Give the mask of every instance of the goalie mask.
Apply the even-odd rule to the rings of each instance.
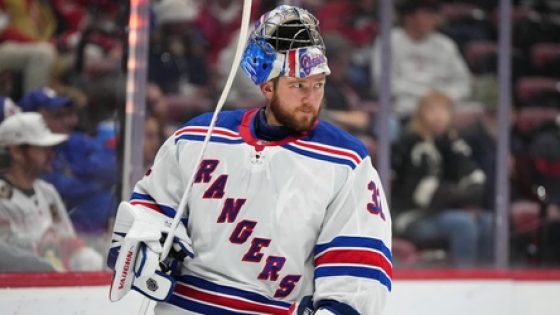
[[[330,70],[327,64],[324,42],[319,32],[318,26],[319,22],[312,14],[303,9],[287,5],[282,5],[264,14],[256,23],[254,31],[251,33],[241,61],[241,67],[254,83],[259,85],[279,76],[286,76],[302,78],[321,73],[330,74]]]

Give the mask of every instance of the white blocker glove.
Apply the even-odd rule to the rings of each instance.
[[[172,268],[179,267],[186,256],[193,257],[192,243],[183,224],[179,224],[175,232],[173,245],[168,257],[164,262],[160,264],[160,257],[163,251],[162,244],[171,227],[173,219],[147,208],[132,205],[127,202],[120,202],[113,230],[113,241],[109,261],[113,252],[118,251],[118,255],[114,266],[114,274],[110,292],[110,300],[114,302],[119,300],[126,295],[131,288],[136,290],[153,300],[166,301],[171,295],[175,285],[175,281],[168,273],[173,272]]]

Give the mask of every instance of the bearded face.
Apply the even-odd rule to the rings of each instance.
[[[303,132],[312,129],[318,118],[322,107],[324,91],[325,74],[311,76],[304,79],[285,77],[280,77],[274,85],[275,86],[271,94],[271,98],[267,118],[268,122],[273,125],[281,125],[298,132]]]
[[[49,173],[52,171],[52,164],[54,156],[54,151],[52,147],[48,147],[31,145],[19,145],[12,148],[13,152],[12,154],[13,164],[22,169],[26,177],[34,180],[39,177]]]
[[[283,102],[276,92],[270,104],[270,109],[276,119],[281,125],[298,132],[304,132],[312,129],[319,116],[322,106],[322,105],[316,108],[309,105],[303,104],[290,111],[287,106],[282,103]]]

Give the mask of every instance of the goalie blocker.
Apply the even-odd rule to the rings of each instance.
[[[162,251],[162,243],[170,228],[172,219],[158,212],[125,202],[120,203],[114,225],[112,244],[108,259],[108,265],[114,269],[114,273],[110,291],[110,300],[114,302],[122,299],[132,288],[151,299],[158,301],[166,301],[171,295],[175,286],[175,280],[170,276],[180,267],[180,263],[188,256],[193,257],[191,242],[183,225],[179,225],[174,238],[174,242],[170,254],[164,262],[160,262],[159,258]]]
[[[119,301],[132,289],[155,301],[167,301],[171,296],[175,287],[175,281],[172,276],[180,267],[180,263],[188,256],[194,256],[190,240],[183,225],[179,225],[175,237],[172,249],[166,261],[159,263],[159,258],[162,251],[162,244],[171,224],[172,219],[160,213],[124,202],[119,205],[113,233],[113,239],[108,263],[114,270],[110,291],[110,300],[114,302]],[[306,296],[300,302],[293,304],[288,314],[307,315],[332,315],[341,313],[352,315],[358,313],[346,304],[330,301],[323,301],[315,311],[311,296]],[[114,267],[111,263],[117,255]]]

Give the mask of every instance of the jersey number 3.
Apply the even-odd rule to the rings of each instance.
[[[371,214],[378,215],[382,218],[381,219],[385,221],[385,216],[383,212],[382,205],[379,192],[379,189],[374,181],[370,181],[368,185],[368,190],[371,191],[371,202],[367,204],[367,209]]]

